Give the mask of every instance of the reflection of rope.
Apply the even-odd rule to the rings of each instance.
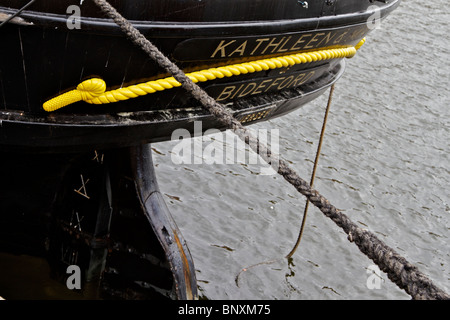
[[[83,101],[94,104],[104,104],[117,102],[181,86],[181,85],[173,76],[168,78],[151,81],[109,91],[105,93],[106,85],[102,79],[94,78],[81,83],[76,89],[60,95],[44,103],[43,107],[45,111],[51,112],[73,103],[83,100]],[[187,77],[194,83],[210,81],[220,78],[236,76],[243,74],[253,73],[273,69],[284,68],[306,63],[354,56],[358,48],[362,46],[365,40],[363,38],[355,47],[335,48],[301,53],[278,57],[264,59],[243,63],[203,70],[186,74]],[[104,87],[103,91],[99,89]]]
[[[417,268],[380,240],[372,233],[359,227],[315,190],[292,169],[286,161],[280,159],[246,129],[238,120],[234,118],[231,112],[212,98],[203,90],[189,79],[185,74],[124,18],[105,0],[93,0],[105,14],[114,20],[131,41],[136,44],[164,69],[171,74],[189,92],[213,115],[223,124],[232,130],[292,185],[312,203],[344,230],[351,242],[355,242],[359,249],[377,264],[382,271],[386,272],[391,280],[415,299],[450,299],[449,295],[434,285],[430,279],[420,272]]]

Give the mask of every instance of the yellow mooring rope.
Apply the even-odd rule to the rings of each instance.
[[[103,104],[112,103],[137,97],[182,86],[179,82],[172,77],[168,77],[163,79],[155,80],[109,91],[105,92],[106,88],[106,84],[101,78],[93,78],[82,82],[74,90],[67,92],[47,101],[42,105],[45,111],[51,112],[76,102],[83,101],[93,104]],[[198,71],[186,74],[194,83],[210,81],[220,78],[229,77],[272,69],[282,68],[304,63],[341,58],[349,58],[354,56],[356,52],[365,42],[365,37],[354,47],[337,48],[325,49],[309,52],[300,53],[248,62]]]

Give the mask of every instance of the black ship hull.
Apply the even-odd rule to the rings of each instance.
[[[95,147],[123,147],[170,139],[170,131],[177,128],[191,129],[190,121],[201,119],[205,130],[212,128],[223,129],[181,88],[161,91],[114,103],[96,105],[81,101],[50,113],[43,109],[44,102],[76,87],[83,80],[98,77],[105,81],[108,91],[167,77],[166,73],[125,37],[114,23],[103,16],[91,1],[86,1],[79,7],[79,1],[38,1],[21,13],[20,20],[12,20],[0,28],[1,44],[0,50],[0,145],[19,148],[57,150],[85,150]],[[371,30],[371,18],[382,19],[397,7],[398,1],[377,4],[378,11],[369,10],[371,3],[357,0],[305,3],[301,1],[262,0],[249,4],[245,1],[135,1],[133,6],[127,7],[127,0],[110,2],[165,54],[187,73],[273,57],[283,57],[290,54],[320,50],[324,48],[342,48],[354,46]],[[198,83],[214,98],[229,107],[238,119],[248,124],[283,115],[307,103],[325,91],[342,73],[344,66],[340,57],[237,75]],[[28,1],[1,0],[0,10],[6,17]],[[79,9],[79,17],[67,13],[70,4]]]

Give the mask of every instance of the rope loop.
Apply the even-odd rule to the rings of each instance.
[[[97,78],[94,78],[84,81],[77,86],[77,90],[80,91],[82,98],[83,101],[91,100],[98,96],[102,94],[106,91],[106,82],[101,79]]]
[[[106,83],[102,79],[96,78],[86,80],[79,84],[76,89],[65,93],[58,96],[48,101],[43,104],[43,109],[48,112],[51,112],[59,109],[71,104],[81,101],[89,101],[101,95],[105,92],[106,88]]]

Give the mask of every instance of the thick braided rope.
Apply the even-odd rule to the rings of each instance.
[[[51,112],[82,100],[88,103],[95,104],[106,104],[118,102],[161,91],[167,90],[182,86],[174,77],[165,77],[167,78],[154,80],[125,87],[105,92],[106,88],[106,84],[101,78],[94,78],[85,81],[78,85],[77,89],[59,95],[47,101],[43,105],[43,109],[48,112]],[[194,83],[204,82],[212,80],[269,70],[292,66],[311,62],[349,57],[354,56],[359,47],[361,47],[365,40],[363,39],[354,47],[323,49],[315,51],[293,54],[285,56],[263,59],[242,63],[219,67],[187,73],[186,76]]]
[[[192,82],[196,83],[251,73],[273,69],[288,67],[299,64],[317,61],[334,59],[354,56],[356,52],[356,47],[329,49],[310,52],[306,52],[280,57],[264,59],[236,64],[228,66],[213,68],[187,73],[186,75]],[[181,85],[173,76],[168,78],[150,81],[106,92],[85,101],[94,104],[100,104],[111,103],[130,99],[145,95],[178,87]]]
[[[310,62],[334,59],[354,56],[356,52],[356,47],[341,48],[327,49],[317,51],[294,54],[286,56],[263,59],[259,60],[203,70],[187,73],[186,76],[194,83],[204,82],[222,78],[235,76],[291,66]],[[181,86],[181,84],[173,77],[167,77],[167,78],[155,80],[109,91],[101,94],[91,99],[84,100],[92,104],[104,104],[117,102],[153,93],[170,89]]]
[[[436,286],[420,271],[371,233],[360,228],[315,190],[293,170],[289,167],[288,163],[272,154],[270,150],[256,138],[237,120],[233,117],[232,113],[205,93],[202,89],[193,83],[185,74],[124,18],[105,0],[93,0],[105,14],[112,18],[127,36],[131,40],[143,50],[164,69],[172,74],[175,79],[189,92],[212,114],[220,121],[229,127],[269,164],[276,168],[277,172],[281,175],[312,203],[347,233],[351,242],[355,242],[359,249],[371,259],[386,273],[391,280],[415,299],[450,299],[449,295]]]

